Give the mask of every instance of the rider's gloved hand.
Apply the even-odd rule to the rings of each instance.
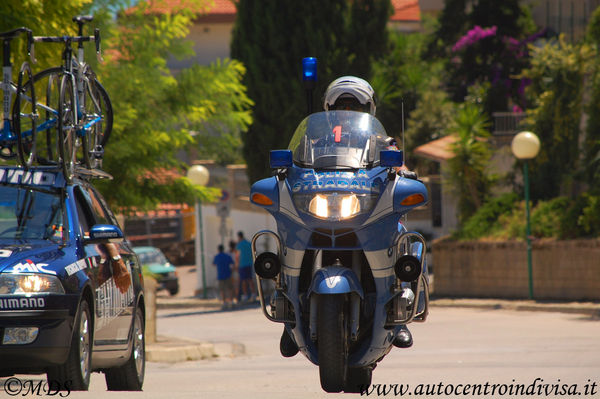
[[[399,176],[411,179],[416,180],[418,179],[417,174],[416,172],[407,170],[402,170],[398,171],[398,173]]]

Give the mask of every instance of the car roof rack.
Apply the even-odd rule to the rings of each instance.
[[[80,166],[76,166],[74,171],[76,176],[81,178],[90,179],[96,178],[97,179],[105,179],[112,180],[113,176],[106,172],[100,169],[88,169]]]

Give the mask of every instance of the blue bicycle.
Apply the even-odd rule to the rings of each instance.
[[[28,62],[24,62],[21,66],[16,85],[12,80],[11,42],[22,34],[27,34],[27,50],[32,62],[35,62],[33,54],[33,38],[31,29],[21,27],[10,31],[0,33],[0,38],[3,44],[3,72],[1,86],[3,94],[3,122],[0,132],[0,158],[7,160],[13,159],[17,157],[20,164],[25,167],[31,166],[35,159],[35,147],[29,144],[35,142],[36,132],[40,129],[37,125],[37,106],[34,85],[23,84],[25,79],[32,80],[32,72]],[[11,98],[15,95],[14,104]]]
[[[40,124],[46,131],[45,142],[37,143],[38,158],[40,162],[59,162],[64,169],[68,178],[72,177],[79,164],[89,169],[101,167],[103,152],[112,129],[113,113],[111,102],[107,92],[97,79],[91,67],[85,63],[83,43],[94,41],[96,46],[96,53],[100,61],[100,32],[96,28],[93,36],[83,36],[83,25],[94,18],[90,16],[77,16],[72,19],[79,25],[78,36],[34,36],[33,42],[51,42],[64,44],[62,66],[47,69],[35,75],[32,80],[34,86],[39,90],[45,91],[46,95],[41,108],[46,109]],[[78,43],[77,56],[73,55],[72,43]],[[49,128],[55,127],[59,131],[55,135]],[[32,82],[27,82],[26,87],[32,86]]]

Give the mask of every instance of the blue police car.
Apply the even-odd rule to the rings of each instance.
[[[145,313],[141,268],[137,257],[124,237],[115,217],[102,197],[89,182],[90,178],[80,175],[67,182],[58,168],[36,167],[26,171],[17,167],[0,167],[0,377],[16,374],[46,374],[50,385],[67,390],[88,390],[91,371],[104,372],[108,390],[141,390],[144,381],[145,361],[144,323]]]

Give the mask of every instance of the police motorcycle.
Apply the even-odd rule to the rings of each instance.
[[[267,210],[276,220],[277,232],[262,230],[253,237],[252,244],[259,297],[263,313],[271,321],[281,323],[301,353],[319,368],[321,387],[328,392],[361,392],[370,386],[373,368],[392,350],[394,338],[409,322],[423,322],[427,318],[429,295],[425,240],[419,233],[408,231],[403,222],[403,215],[427,202],[427,190],[423,183],[415,178],[406,177],[396,169],[403,164],[402,151],[388,149],[391,139],[380,122],[369,113],[350,111],[327,111],[310,114],[298,125],[287,150],[270,151],[270,165],[276,176],[257,181],[251,188],[250,202]],[[276,242],[277,252],[257,252],[257,241],[268,236]],[[274,286],[272,294],[267,297],[266,288]]]

